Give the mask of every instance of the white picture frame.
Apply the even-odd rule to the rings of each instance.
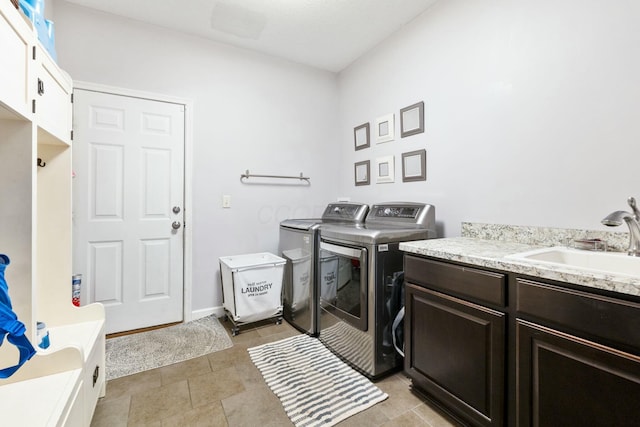
[[[387,115],[379,117],[376,121],[375,131],[376,141],[377,144],[393,141],[395,137],[395,131],[394,114],[387,114]]]
[[[376,183],[380,184],[383,183],[393,183],[395,180],[394,155],[380,157],[376,159]]]

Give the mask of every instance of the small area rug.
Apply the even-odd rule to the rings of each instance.
[[[348,366],[326,348],[319,340],[306,335],[298,335],[290,338],[248,349],[251,359],[261,372],[268,386],[281,401],[286,413],[294,424],[299,427],[316,426],[331,426],[386,399],[388,395],[383,392],[365,377]]]
[[[107,339],[106,344],[106,379],[110,380],[125,376],[187,360],[232,347],[232,342],[224,328],[215,316],[211,315],[197,320],[149,331]]]

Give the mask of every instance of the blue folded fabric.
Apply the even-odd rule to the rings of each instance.
[[[5,271],[10,262],[9,257],[0,253],[0,347],[4,342],[5,335],[8,342],[16,346],[19,350],[19,359],[18,364],[0,370],[0,378],[7,378],[14,374],[20,367],[36,353],[36,351],[25,334],[26,328],[24,324],[18,320],[17,316],[13,310],[8,290],[8,286],[5,277]]]

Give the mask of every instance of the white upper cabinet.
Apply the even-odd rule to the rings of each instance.
[[[0,5],[0,50],[2,59],[0,63],[0,107],[0,116],[11,116],[17,114],[25,118],[30,117],[31,113],[31,103],[29,89],[30,79],[29,75],[30,65],[35,39],[30,24],[13,10],[10,2],[4,0]]]

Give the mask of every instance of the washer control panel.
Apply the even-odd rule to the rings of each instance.
[[[420,211],[420,207],[393,206],[374,206],[371,211],[370,216],[390,218],[404,218],[415,219]]]
[[[322,216],[323,221],[342,221],[360,223],[364,222],[369,209],[367,204],[351,203],[343,202],[345,203],[330,203],[326,208]]]
[[[411,202],[391,202],[385,203],[375,204],[371,206],[370,211],[366,219],[365,224],[369,225],[384,226],[403,226],[411,228],[413,227],[435,229],[435,206],[427,204]]]

